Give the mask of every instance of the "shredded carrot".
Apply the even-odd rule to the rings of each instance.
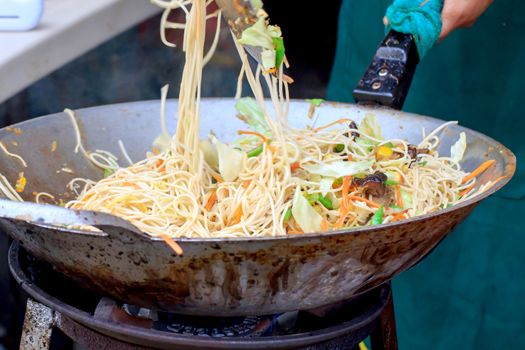
[[[459,196],[462,197],[469,193],[474,187],[475,187],[476,183],[474,183],[472,184],[459,193]]]
[[[400,185],[396,185],[395,192],[396,201],[396,205],[403,209],[404,206],[403,199],[401,195],[401,189]]]
[[[136,189],[140,189],[140,187],[136,184],[131,182],[125,181],[123,183],[122,181],[122,186],[127,186],[132,187]]]
[[[323,219],[322,219],[320,227],[321,231],[328,231],[329,229],[329,224],[327,220],[323,216]]]
[[[319,131],[330,127],[334,125],[343,123],[348,122],[352,122],[352,120],[347,118],[343,118],[335,121],[326,125],[313,129],[314,132],[318,132]]]
[[[158,148],[157,147],[153,147],[152,150],[154,155],[158,155],[160,152]]]
[[[245,180],[242,186],[244,189],[247,189],[250,185],[252,181],[253,180],[247,180],[246,182]]]
[[[165,163],[163,159],[158,159],[155,165],[156,167],[159,171],[159,172],[164,173],[165,171],[165,167],[164,163]]]
[[[247,135],[253,135],[261,138],[264,142],[268,142],[269,140],[266,136],[258,132],[246,130],[240,130],[239,129],[238,134]]]
[[[390,221],[393,222],[399,221],[407,218],[404,216],[406,215],[408,210],[404,210],[404,211],[397,213],[393,214],[393,219]]]
[[[158,236],[163,239],[168,246],[178,255],[180,256],[183,255],[183,251],[179,244],[177,243],[171,238],[167,235],[163,233],[162,233]]]
[[[481,164],[481,165],[468,175],[463,178],[462,183],[465,183],[474,178],[482,173],[495,163],[495,160],[491,159],[490,159]]]
[[[491,188],[497,183],[506,178],[508,177],[506,176],[502,176],[496,179],[488,185],[487,186],[484,190],[485,191],[489,190]]]
[[[233,215],[232,224],[236,224],[240,222],[242,218],[243,212],[242,208],[242,204],[239,204],[239,205],[235,211]]]
[[[348,161],[353,161],[353,157],[350,153],[347,158]]]
[[[342,204],[341,204],[344,208],[348,208],[349,206],[348,198],[350,187],[352,177],[351,176],[347,176],[343,178],[342,191]]]
[[[286,232],[289,234],[303,234],[304,232],[300,230],[296,230],[290,229]]]
[[[218,182],[216,183],[223,183],[224,181],[219,175],[213,174],[212,173],[212,177]]]
[[[207,202],[205,207],[207,211],[210,211],[213,207],[217,201],[217,195],[216,191],[212,191],[212,192]]]
[[[290,168],[292,172],[296,170],[300,167],[300,163],[299,162],[295,162],[291,164],[290,167]]]
[[[351,200],[360,201],[365,203],[369,206],[375,208],[379,208],[380,206],[380,205],[372,201],[365,198],[354,195],[349,195],[347,198]]]

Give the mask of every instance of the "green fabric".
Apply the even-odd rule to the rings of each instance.
[[[525,129],[524,107],[525,89],[522,81],[525,76],[525,41],[521,37],[521,30],[525,25],[525,1],[507,0],[494,3],[472,28],[457,31],[432,49],[418,67],[404,110],[451,120],[459,120],[461,124],[493,137],[514,151],[518,160],[517,172],[513,180],[502,190],[479,205],[470,216],[421,263],[394,280],[395,305],[400,349],[525,349],[525,277],[523,260],[525,256],[525,225],[520,221],[525,215],[525,138],[521,135]],[[327,96],[329,100],[352,101],[352,89],[367,67],[378,44],[385,34],[381,19],[390,1],[385,0],[369,1],[343,0],[340,16],[337,53]]]
[[[393,29],[399,32],[413,35],[415,40],[420,58],[423,58],[426,54],[434,45],[437,41],[441,32],[442,23],[440,15],[443,4],[443,0],[395,0],[392,5],[388,7],[386,14],[389,24],[387,30]]]

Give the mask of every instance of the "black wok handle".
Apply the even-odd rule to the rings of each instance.
[[[377,104],[400,110],[404,103],[414,74],[419,61],[419,57],[415,41],[411,34],[405,34],[394,31],[390,31],[384,38],[376,52],[367,70],[356,86],[353,92],[353,97],[357,103],[370,104]]]

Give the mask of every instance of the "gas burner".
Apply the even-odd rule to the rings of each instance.
[[[296,311],[273,315],[259,315],[243,317],[208,317],[183,315],[150,310],[120,303],[85,290],[53,269],[51,265],[40,261],[28,254],[14,242],[9,250],[9,266],[16,280],[29,295],[21,344],[21,349],[49,349],[52,328],[57,328],[80,345],[88,349],[239,349],[352,349],[367,336],[371,337],[372,349],[390,350],[397,349],[390,285],[384,285],[377,289],[347,301],[312,310]]]

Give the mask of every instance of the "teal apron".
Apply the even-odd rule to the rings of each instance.
[[[517,155],[518,167],[514,180],[502,190],[479,205],[471,216],[461,225],[424,261],[394,280],[394,294],[400,349],[525,349],[525,169],[522,165],[525,158],[525,41],[521,31],[525,26],[525,1],[508,0],[495,2],[472,28],[457,31],[431,50],[418,67],[404,110],[451,120],[458,120],[463,125],[489,135],[509,147]],[[340,12],[337,52],[327,96],[329,100],[352,101],[352,89],[368,65],[378,43],[384,35],[382,18],[390,1],[368,1],[344,0]]]

